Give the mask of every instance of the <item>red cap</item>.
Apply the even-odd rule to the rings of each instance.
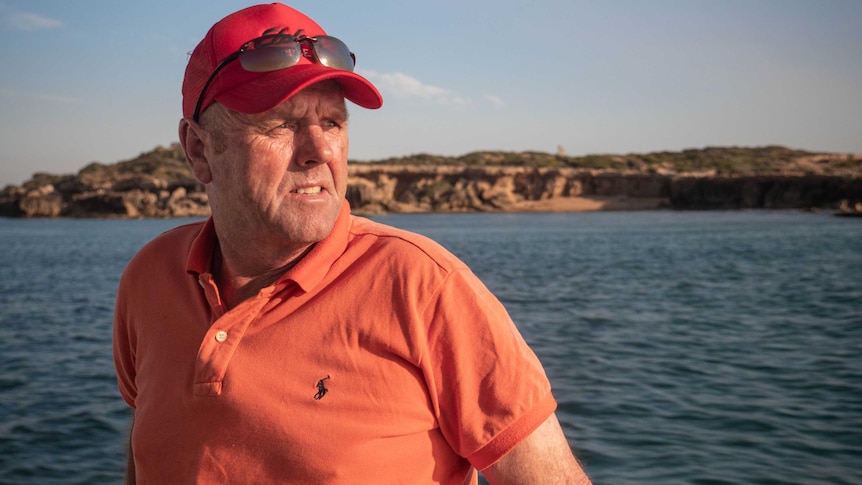
[[[379,108],[382,104],[382,97],[370,81],[352,72],[330,68],[303,58],[294,66],[276,71],[259,73],[245,71],[238,62],[232,62],[220,71],[207,89],[201,108],[201,112],[216,101],[232,110],[249,114],[259,113],[271,109],[312,84],[329,79],[337,80],[343,87],[345,97],[360,106],[371,109]],[[259,37],[272,28],[294,32],[301,29],[306,36],[326,35],[325,31],[314,21],[297,10],[279,3],[249,7],[234,13],[217,22],[193,51],[186,69],[182,90],[183,98],[183,115],[188,118],[193,115],[198,98],[207,80],[221,61],[249,41]]]

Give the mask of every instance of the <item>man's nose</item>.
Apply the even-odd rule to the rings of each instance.
[[[326,134],[322,127],[315,125],[311,125],[305,127],[297,133],[296,139],[295,158],[298,164],[303,167],[329,163],[332,160],[334,152],[332,142]]]

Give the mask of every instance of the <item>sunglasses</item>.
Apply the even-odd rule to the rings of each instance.
[[[308,38],[300,30],[293,34],[286,34],[283,30],[277,33],[263,35],[244,44],[236,51],[225,57],[216,67],[206,82],[197,101],[193,115],[193,120],[198,123],[203,102],[208,88],[220,71],[235,60],[239,60],[243,69],[249,72],[270,72],[294,66],[304,57],[316,63],[335,69],[353,72],[355,65],[355,56],[342,41],[334,37],[323,35]]]

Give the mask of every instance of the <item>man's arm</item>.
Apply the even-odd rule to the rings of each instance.
[[[553,414],[530,435],[502,458],[482,472],[486,479],[493,485],[507,485],[511,484],[528,485],[553,484],[580,485],[589,485],[591,482],[573,455],[555,414]]]
[[[136,473],[133,450],[132,451],[131,432],[134,426],[134,415],[133,413],[131,420],[130,432],[127,455],[127,465],[125,479],[125,485],[136,485]]]

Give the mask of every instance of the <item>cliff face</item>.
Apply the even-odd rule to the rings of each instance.
[[[676,209],[833,209],[842,205],[862,203],[862,179],[858,176],[810,175],[789,175],[775,174],[732,177],[675,177],[670,184],[670,206]]]
[[[477,168],[445,167],[355,166],[351,170],[351,182],[348,198],[355,209],[376,212],[438,211],[442,212],[467,211],[589,210],[652,209],[787,209],[836,208],[843,201],[862,202],[862,177],[814,174],[783,174],[719,176],[625,172],[565,168],[491,167]]]
[[[386,163],[351,163],[347,197],[356,213],[410,212],[626,210],[647,209],[821,209],[853,208],[862,203],[862,157],[802,154],[772,165],[767,171],[724,172],[708,167],[699,171],[679,171],[669,160],[680,157],[679,152],[656,158],[651,155],[601,158],[615,167],[570,166],[595,161],[595,157],[565,160],[545,154],[473,154],[457,159],[423,156],[413,160],[390,161]],[[0,192],[0,216],[19,217],[173,217],[210,215],[205,189],[190,174],[179,145],[172,145],[114,165],[91,164],[75,175],[37,174],[21,187],[11,186]],[[694,155],[707,154],[721,164],[726,162],[710,148]],[[691,154],[681,157],[689,165],[693,159]],[[733,151],[737,159],[748,152]],[[772,147],[770,155],[784,149]],[[754,159],[761,167],[768,163]]]
[[[57,175],[38,173],[21,187],[13,186],[6,187],[0,194],[0,216],[13,217],[92,217],[96,218],[185,217],[209,215],[208,200],[203,187],[193,178],[187,165],[181,148],[176,144],[167,148],[159,147],[132,160],[109,165],[93,163],[85,167],[76,175]]]

